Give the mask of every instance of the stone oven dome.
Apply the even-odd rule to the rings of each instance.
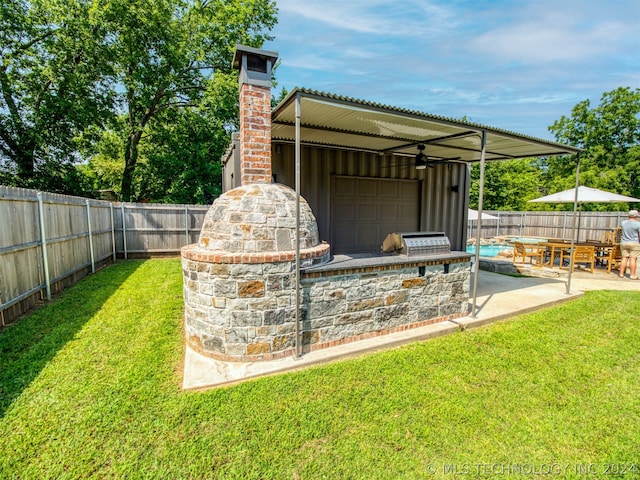
[[[238,187],[223,194],[214,201],[205,217],[198,244],[199,249],[224,253],[258,253],[291,251],[296,249],[296,192],[283,184],[253,184]],[[320,243],[316,220],[307,202],[301,197],[300,202],[300,249],[315,247]]]

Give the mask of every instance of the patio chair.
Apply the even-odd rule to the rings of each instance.
[[[611,250],[611,246],[613,245],[615,240],[616,230],[612,228],[612,230],[603,232],[599,241],[597,240],[587,240],[588,243],[594,243],[596,248],[595,252],[595,256],[596,266],[600,266],[605,267],[608,261],[609,255]]]
[[[536,267],[541,268],[544,262],[545,248],[538,245],[526,244],[519,242],[513,242],[513,263],[527,263],[526,258],[530,259],[529,263],[534,264],[532,260],[536,259]],[[522,258],[522,261],[517,261]]]
[[[614,243],[615,239],[616,232],[615,229],[610,230],[612,231],[603,232],[601,238],[601,243],[611,245]]]
[[[608,257],[606,258],[607,266],[607,272],[610,273],[612,269],[620,269],[620,265],[622,256],[621,257],[620,243],[616,243],[610,248]]]
[[[593,273],[595,265],[595,246],[575,246],[573,250],[573,271],[578,264],[585,264],[590,266],[589,271]],[[571,264],[571,249],[566,249],[561,251],[560,264],[562,269],[564,261],[566,259],[569,263],[567,268],[570,268]]]
[[[607,266],[607,272],[610,273],[612,269],[618,269],[619,271],[622,256],[621,255],[620,246],[620,242],[622,231],[622,227],[617,227],[612,230],[612,246],[609,250],[608,257],[606,258]]]

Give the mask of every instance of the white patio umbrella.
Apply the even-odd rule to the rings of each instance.
[[[472,234],[472,226],[478,222],[478,211],[473,209],[468,208],[468,230],[467,235],[469,239]],[[482,212],[481,218],[484,222],[484,220],[499,220],[499,217],[498,217]]]
[[[584,186],[579,186],[577,200],[578,204],[589,203],[617,203],[640,202],[640,199],[601,190]],[[528,202],[551,203],[574,203],[576,196],[576,188],[563,191],[535,199]]]
[[[574,188],[552,194],[535,199],[529,200],[529,202],[548,203],[577,203],[578,207],[585,203],[617,203],[640,202],[640,199],[614,193],[584,186],[579,186],[576,197],[576,189]],[[579,210],[576,231],[576,240],[579,240],[579,234],[581,214],[581,210]]]
[[[478,220],[478,211],[473,209],[468,209],[468,220]],[[500,218],[483,212],[481,216],[482,220],[497,220]]]

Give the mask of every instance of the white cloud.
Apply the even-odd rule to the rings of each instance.
[[[592,59],[600,55],[617,51],[617,47],[633,34],[628,26],[617,22],[609,22],[585,28],[569,23],[553,25],[542,21],[529,21],[519,24],[513,24],[487,32],[477,37],[473,43],[473,47],[483,53],[504,61],[516,61],[526,63],[544,63],[554,61],[569,61],[573,63]]]
[[[388,28],[388,22],[384,19],[368,13],[366,8],[373,2],[362,1],[338,2],[334,1],[312,2],[305,2],[293,0],[282,0],[278,2],[279,10],[288,14],[293,15],[330,26],[335,28],[365,33],[371,33],[386,32]]]
[[[336,0],[314,1],[281,0],[277,3],[280,12],[288,16],[294,16],[337,29],[359,33],[365,33],[374,35],[411,36],[419,35],[435,30],[437,26],[450,22],[452,17],[448,8],[435,2],[422,1],[372,0]]]
[[[516,61],[526,64],[544,64],[557,61],[570,63],[576,65],[584,62],[593,65],[596,60],[603,56],[629,54],[632,44],[636,43],[635,56],[640,46],[640,37],[638,31],[640,24],[640,2],[633,0],[622,1],[590,0],[564,0],[560,1],[538,0],[539,1],[515,2],[500,17],[500,12],[495,12],[503,21],[478,33],[473,42],[473,48],[500,61]]]

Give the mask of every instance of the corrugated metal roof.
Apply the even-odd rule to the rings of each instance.
[[[390,106],[309,90],[296,88],[272,111],[272,141],[295,142],[295,97],[300,94],[301,143],[401,155],[415,156],[418,152],[417,144],[426,144],[425,152],[430,161],[447,160],[465,162],[480,161],[482,131],[487,133],[486,161],[569,154],[578,153],[581,149],[487,126]]]

